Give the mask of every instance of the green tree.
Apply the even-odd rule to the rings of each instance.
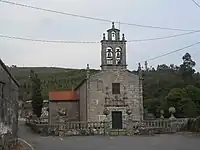
[[[183,59],[183,63],[180,65],[180,69],[179,70],[183,80],[188,84],[192,79],[195,71],[196,70],[192,68],[195,67],[196,64],[195,61],[193,61],[190,54],[188,53],[187,53],[181,58]]]
[[[41,92],[41,84],[40,80],[37,75],[32,69],[30,73],[30,77],[32,84],[32,105],[33,113],[39,118],[41,116],[43,104],[43,100]]]
[[[195,117],[199,114],[200,110],[200,89],[196,87],[188,85],[187,87],[183,88],[175,88],[171,89],[167,96],[166,97],[167,107],[175,107],[177,111],[176,112],[177,117]]]
[[[170,70],[170,67],[165,64],[161,64],[163,65],[158,65],[157,67],[157,71],[166,71]]]
[[[190,105],[193,106],[194,106],[193,111],[195,111],[194,115],[195,113],[196,115],[200,114],[200,88],[198,88],[194,86],[188,85],[185,89],[187,93],[188,97],[191,101]]]
[[[168,109],[169,107],[173,107],[176,108],[176,116],[180,117],[181,113],[182,114],[181,110],[182,106],[182,95],[185,95],[184,91],[180,88],[175,88],[171,89],[166,97],[166,101]]]

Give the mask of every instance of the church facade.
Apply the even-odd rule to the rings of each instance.
[[[96,121],[103,121],[107,115],[108,120],[112,123],[113,128],[120,128],[123,126],[123,122],[127,121],[128,119],[135,120],[143,120],[143,107],[142,84],[142,80],[139,74],[135,74],[127,69],[126,56],[126,41],[123,33],[121,39],[120,34],[120,30],[115,28],[114,22],[111,29],[107,30],[107,34],[103,34],[103,38],[101,41],[101,71],[95,74],[89,74],[89,66],[87,66],[88,70],[87,77],[76,89],[79,98],[80,112],[80,121],[87,121],[91,122]]]
[[[78,107],[77,111],[78,117],[78,121],[97,122],[102,121],[106,118],[110,122],[112,123],[112,128],[123,128],[123,123],[129,119],[138,121],[143,119],[143,107],[142,84],[142,80],[140,77],[139,73],[133,73],[127,69],[126,56],[126,42],[124,34],[120,35],[120,30],[115,28],[114,22],[111,29],[107,30],[107,34],[103,34],[103,38],[101,41],[101,70],[94,74],[90,74],[89,64],[87,67],[87,76],[75,89],[76,103]],[[54,113],[50,111],[54,108],[56,97],[55,99],[51,98],[50,100],[49,115]],[[63,100],[65,99],[69,102],[72,98],[62,98]],[[75,102],[73,98],[73,103]]]

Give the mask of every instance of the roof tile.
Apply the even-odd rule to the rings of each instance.
[[[66,90],[64,91],[53,91],[49,92],[49,100],[54,101],[64,101],[73,100],[77,100],[78,98],[77,93],[76,95],[76,91],[72,90]]]

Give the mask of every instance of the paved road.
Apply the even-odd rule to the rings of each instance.
[[[42,137],[32,133],[30,131],[26,126],[22,125],[21,124],[20,131],[20,135],[21,137],[26,139],[30,144],[32,144],[35,149],[36,150],[198,150],[200,146],[200,137],[189,136],[177,135],[158,135],[151,137],[138,136],[130,137],[126,136],[108,137],[98,136],[92,137],[68,137],[63,139],[58,137]]]

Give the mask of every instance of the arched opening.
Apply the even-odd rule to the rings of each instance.
[[[120,47],[117,47],[115,50],[115,57],[116,63],[117,65],[121,64],[122,55],[122,51]]]
[[[111,47],[108,47],[106,50],[106,58],[107,64],[113,64],[113,51]]]
[[[116,34],[113,30],[111,34],[112,34],[112,40],[116,40]]]

